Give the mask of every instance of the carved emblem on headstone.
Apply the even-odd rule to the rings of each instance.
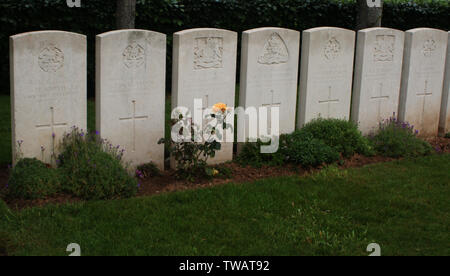
[[[379,62],[389,61],[393,61],[394,57],[395,45],[395,36],[391,35],[377,35],[374,47],[374,51],[373,58],[374,56],[374,61]]]
[[[323,54],[326,60],[332,60],[339,56],[339,55],[341,51],[341,45],[339,41],[334,37],[331,37],[327,42],[323,50]]]
[[[431,39],[426,40],[423,45],[423,49],[422,51],[424,56],[426,57],[430,57],[436,49],[436,41],[435,43],[434,39],[430,38]]]
[[[41,51],[38,57],[38,63],[41,69],[45,72],[55,72],[61,68],[64,64],[64,55],[62,51],[56,45],[52,44],[47,44]]]
[[[258,59],[258,63],[263,64],[271,65],[275,64],[279,64],[288,62],[289,58],[289,54],[288,49],[285,43],[279,34],[273,33],[265,44],[262,55]]]
[[[196,38],[196,45],[194,49],[194,69],[223,68],[223,38],[217,37],[206,37],[202,38]]]
[[[143,47],[139,44],[135,42],[134,42],[125,48],[125,49],[123,53],[123,61],[126,67],[131,68],[138,68],[142,66],[145,62],[146,55],[144,47]]]

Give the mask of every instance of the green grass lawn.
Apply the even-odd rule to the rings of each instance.
[[[243,184],[231,184],[205,189],[177,192],[155,196],[113,201],[101,201],[30,209],[9,213],[0,222],[0,249],[12,255],[67,255],[65,249],[69,243],[80,243],[82,255],[368,255],[366,248],[369,243],[375,242],[381,245],[381,255],[450,255],[450,188],[450,155],[435,155],[427,157],[372,165],[361,168],[345,170],[327,169],[318,174],[308,177],[284,177]]]

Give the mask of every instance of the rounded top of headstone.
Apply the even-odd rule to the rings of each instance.
[[[418,28],[412,29],[405,31],[408,33],[412,33],[429,32],[443,33],[447,33],[448,32],[439,29],[431,28],[421,27],[423,28]]]
[[[227,33],[231,35],[236,35],[237,37],[237,33],[233,31],[223,29],[211,28],[196,28],[192,29],[189,29],[177,32],[173,35],[184,35],[192,33],[209,32],[214,32]]]
[[[97,35],[97,37],[105,37],[110,35],[114,35],[130,33],[146,33],[164,36],[166,36],[166,34],[154,31],[141,29],[123,29],[119,30],[115,30],[107,32],[100,34]]]
[[[55,30],[47,30],[43,31],[39,31],[27,32],[14,35],[10,37],[10,38],[14,40],[32,36],[43,35],[69,35],[73,37],[78,37],[85,40],[86,38],[86,36],[82,34],[71,32]]]
[[[332,30],[333,31],[346,32],[351,33],[355,33],[355,31],[343,28],[335,27],[314,27],[316,28],[311,28],[303,31],[307,33],[308,33],[324,31],[328,31]]]
[[[244,33],[248,34],[257,33],[255,32],[270,31],[283,31],[294,32],[299,33],[299,31],[285,28],[275,27],[259,27],[261,28],[256,28],[244,31]]]
[[[403,33],[403,31],[396,29],[392,28],[378,27],[371,27],[373,28],[368,28],[359,30],[358,32],[363,33],[380,32],[386,32],[399,33]]]

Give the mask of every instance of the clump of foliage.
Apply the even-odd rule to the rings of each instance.
[[[282,154],[280,150],[274,153],[270,154],[261,153],[261,147],[269,145],[272,142],[263,142],[259,139],[255,142],[247,142],[243,144],[239,154],[236,160],[239,164],[245,166],[250,165],[250,166],[259,168],[264,165],[271,166],[281,166],[286,163],[286,158]],[[288,135],[280,135],[280,144],[282,144],[282,141],[286,139]]]
[[[178,110],[174,110],[172,118],[174,119],[171,136],[174,141],[168,141],[164,138],[159,141],[159,143],[169,144],[169,151],[175,162],[176,174],[178,178],[194,181],[199,178],[208,178],[213,175],[211,169],[207,164],[207,159],[215,157],[216,152],[221,149],[221,143],[219,142],[223,137],[220,131],[220,127],[225,130],[233,127],[226,123],[226,118],[230,113],[226,105],[222,103],[216,103],[213,107],[210,113],[204,116],[204,122],[207,122],[204,128],[194,124],[193,120],[184,115]]]
[[[64,191],[85,199],[109,199],[132,196],[136,194],[138,189],[138,183],[136,179],[130,175],[122,162],[122,157],[125,150],[120,150],[120,146],[114,146],[106,140],[101,138],[95,133],[86,133],[74,127],[70,133],[66,134],[60,146],[60,154],[57,161],[58,167],[64,177],[64,181],[62,187]]]
[[[418,138],[419,131],[414,129],[414,127],[407,122],[402,122],[393,117],[382,121],[376,134],[369,136],[373,144],[375,149],[380,155],[397,158],[400,157],[412,157],[426,155],[433,152],[433,148],[429,143]]]
[[[332,147],[328,145],[322,140],[315,137],[309,132],[302,129],[286,136],[282,141],[279,152],[286,157],[287,162],[308,167],[315,167],[324,164],[328,164],[337,161],[340,157],[339,153]]]
[[[333,148],[345,157],[349,157],[357,153],[365,155],[373,155],[373,149],[368,139],[362,135],[355,123],[350,121],[339,119],[327,119],[319,118],[307,123],[302,129],[302,131],[312,134],[313,138],[322,140],[325,144]]]
[[[136,173],[136,177],[141,178],[145,178],[152,177],[161,176],[161,172],[154,162],[150,162],[149,163],[143,164],[138,166],[135,173]]]
[[[48,167],[42,162],[36,159],[25,158],[19,160],[16,165],[12,170],[8,183],[7,194],[9,197],[25,199],[39,199],[54,195],[60,191],[61,187],[61,182],[57,170]]]
[[[230,168],[220,165],[221,166],[217,165],[218,166],[209,166],[206,168],[206,172],[207,178],[211,179],[214,178],[221,178],[226,179],[231,178],[232,174],[232,170]]]
[[[260,140],[254,143],[248,142],[244,144],[240,153],[237,159],[238,163],[242,165],[249,165],[255,167],[260,167],[264,165],[271,166],[281,166],[287,164],[291,164],[300,165],[304,167],[313,167],[334,162],[338,160],[340,156],[338,152],[333,148],[324,143],[323,141],[314,137],[311,133],[307,132],[302,129],[289,134],[280,135],[279,142],[279,148],[277,152],[271,154],[261,153],[261,146],[266,146],[271,142],[265,143]]]
[[[444,137],[448,139],[450,139],[450,132],[448,133],[446,133]]]
[[[7,213],[9,209],[6,203],[0,198],[0,219],[3,219],[3,215]]]

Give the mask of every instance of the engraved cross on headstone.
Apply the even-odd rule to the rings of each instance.
[[[332,88],[333,87],[329,86],[329,92],[328,99],[324,100],[319,100],[319,104],[327,104],[327,118],[330,118],[330,112],[331,104],[334,103],[339,103],[339,99],[332,99]]]
[[[421,93],[417,94],[417,96],[422,97],[422,105],[421,120],[421,124],[423,128],[424,123],[425,111],[426,101],[426,97],[428,96],[432,96],[432,92],[429,92],[428,89],[428,80],[425,80],[425,84],[424,91]]]
[[[275,94],[274,90],[270,90],[270,92],[271,98],[270,103],[266,103],[262,104],[262,107],[267,107],[269,108],[269,112],[267,113],[268,119],[268,133],[272,133],[271,130],[272,124],[271,119],[272,115],[271,113],[272,107],[276,107],[280,108],[281,104],[281,102],[275,102]]]
[[[36,128],[39,129],[45,128],[51,130],[52,142],[52,148],[54,154],[55,147],[54,138],[55,132],[55,128],[62,127],[60,128],[65,128],[67,127],[67,123],[57,123],[55,122],[54,113],[54,107],[50,107],[51,117],[51,119],[49,123],[48,124],[44,124],[36,125]]]
[[[382,100],[387,100],[389,99],[389,95],[383,95],[383,83],[379,83],[379,95],[377,96],[373,96],[372,95],[371,100],[376,100],[378,103],[377,120],[380,121],[381,119],[381,104]]]
[[[132,101],[133,107],[133,114],[131,117],[119,118],[120,121],[132,121],[133,126],[132,124],[133,129],[132,132],[133,148],[133,152],[137,151],[136,150],[136,121],[139,120],[146,120],[150,117],[146,115],[136,115],[136,101],[134,100]]]

